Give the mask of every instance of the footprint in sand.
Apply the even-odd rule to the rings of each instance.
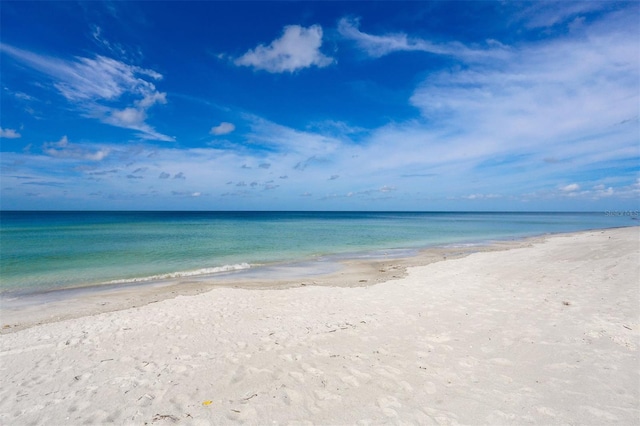
[[[496,365],[505,366],[512,366],[513,364],[514,363],[510,360],[505,358],[494,358],[490,359],[490,362]]]
[[[290,354],[289,353],[285,354],[279,355],[279,358],[283,360],[288,362],[292,362],[300,360],[302,358],[301,355],[297,354]]]
[[[346,369],[352,375],[366,382],[370,381],[372,377],[370,374],[364,373],[357,369],[352,367]]]
[[[459,361],[458,364],[462,367],[467,368],[471,368],[476,366],[480,363],[479,362],[478,360],[474,358],[469,357]]]
[[[285,396],[284,394],[283,399],[287,405],[292,405],[299,406],[303,399],[302,395],[298,392],[294,390],[290,389],[286,389],[284,390]]]
[[[386,367],[377,368],[375,371],[378,375],[394,381],[398,379],[397,378],[403,374],[403,371],[396,368],[390,366],[386,366]]]
[[[385,397],[379,397],[377,400],[377,404],[381,409],[384,415],[388,417],[397,417],[398,415],[397,411],[393,408],[400,408],[403,406],[398,402],[397,398],[390,396]]]
[[[426,382],[425,384],[424,382],[423,388],[426,393],[430,395],[434,394],[437,392],[437,388],[435,384],[432,382]]]
[[[555,418],[556,417],[558,416],[556,414],[551,408],[547,407],[536,407],[537,412],[544,415]]]
[[[354,387],[358,387],[361,385],[360,384],[356,378],[354,376],[348,375],[349,376],[345,376],[341,377],[342,382],[343,382],[348,385]]]
[[[169,367],[169,371],[173,373],[183,373],[187,371],[188,367],[184,365],[173,365]]]
[[[235,422],[244,422],[252,424],[258,424],[258,414],[256,409],[250,406],[243,406],[242,408],[230,410],[227,416],[228,419]]]
[[[314,393],[317,399],[324,401],[339,401],[343,398],[340,395],[332,393],[328,391],[320,389],[314,391]]]
[[[323,376],[324,374],[324,372],[313,367],[306,363],[303,363],[302,365],[302,369],[306,372],[315,376]]]
[[[298,372],[289,372],[289,375],[293,378],[300,383],[304,383],[305,381],[304,376],[302,373]]]
[[[231,378],[230,381],[231,384],[239,383],[239,382],[243,381],[246,375],[246,370],[245,368],[242,364],[235,372]]]
[[[408,382],[404,381],[400,381],[399,384],[406,392],[413,392],[413,388]]]
[[[618,417],[611,413],[594,407],[588,406],[580,406],[581,409],[588,412],[593,417],[591,418],[596,418],[604,420],[611,422],[616,422],[620,420]]]

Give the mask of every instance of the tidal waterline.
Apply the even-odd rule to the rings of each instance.
[[[0,288],[1,294],[39,292],[57,289],[102,285],[121,285],[187,277],[200,277],[283,263],[305,262],[333,256],[354,257],[397,250],[416,249],[456,244],[475,244],[497,240],[520,238],[545,234],[634,225],[638,224],[634,217],[596,213],[409,212],[88,212],[2,211],[0,215]]]

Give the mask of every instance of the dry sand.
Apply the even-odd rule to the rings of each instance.
[[[359,287],[307,286],[283,289],[216,288],[199,294],[179,296],[143,306],[42,324],[22,329],[5,329],[0,338],[0,425],[137,424],[289,424],[640,424],[640,227],[553,236],[519,248],[485,252],[409,268],[407,272],[386,276],[391,281]]]

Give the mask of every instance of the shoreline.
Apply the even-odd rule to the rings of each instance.
[[[336,258],[351,258],[367,252],[398,248],[420,249],[468,243],[485,245],[495,240],[531,237],[601,228],[632,225],[631,221],[596,213],[507,213],[489,214],[477,212],[369,213],[340,213],[252,212],[248,218],[219,212],[183,212],[175,215],[138,213],[133,216],[104,212],[74,213],[56,212],[54,216],[41,219],[14,214],[4,219],[2,232],[5,251],[2,264],[3,278],[0,293],[0,302],[19,296],[63,290],[70,293],[74,290],[116,284],[128,285],[207,278],[207,274],[264,265],[289,264],[300,261],[314,261],[317,257]],[[290,233],[281,239],[275,229]],[[121,238],[131,233],[132,238]],[[241,225],[245,218],[248,226]]]
[[[362,252],[322,256],[329,260],[331,271],[319,269],[316,264],[299,272],[298,265],[316,263],[312,260],[274,263],[240,271],[231,271],[216,274],[113,284],[102,284],[42,291],[20,295],[11,300],[0,297],[0,335],[22,330],[38,325],[134,308],[177,297],[201,294],[217,288],[262,289],[285,289],[308,286],[356,287],[373,285],[406,277],[408,268],[466,256],[478,252],[500,251],[532,246],[555,236],[568,236],[597,231],[628,228],[634,226],[627,226],[562,233],[551,233],[521,237],[508,237],[499,240],[483,241],[410,249],[397,248],[388,250],[415,251],[412,256],[362,258],[355,256],[370,252]],[[270,269],[280,269],[279,272],[266,272]],[[263,274],[267,277],[258,277]]]
[[[192,295],[182,295],[135,307],[44,324],[0,335],[0,356],[4,387],[0,387],[0,424],[194,424],[371,424],[394,423],[429,424],[637,424],[640,419],[640,300],[639,226],[554,235],[525,242],[511,242],[456,257],[440,252],[421,257],[424,265],[394,262],[353,265],[352,274],[337,273],[333,281],[289,281],[289,288],[267,287],[259,281],[240,289],[223,285]]]
[[[296,265],[315,262],[309,260],[260,266],[241,271],[233,271],[218,274],[116,284],[103,284],[47,290],[20,295],[13,300],[0,300],[2,307],[0,314],[0,335],[26,329],[34,326],[139,307],[180,296],[190,296],[205,293],[217,288],[230,288],[256,290],[269,289],[283,290],[306,286],[359,287],[373,285],[406,277],[408,268],[461,257],[477,252],[499,251],[530,246],[554,235],[571,235],[576,233],[557,233],[484,242],[446,245],[415,249],[415,255],[386,258],[364,258],[335,255],[323,257],[336,257],[331,262],[335,269],[330,272],[319,272],[310,268],[295,274]],[[270,268],[282,268],[283,270],[264,277],[257,277]]]

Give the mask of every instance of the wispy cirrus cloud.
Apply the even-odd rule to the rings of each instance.
[[[405,186],[422,182],[439,182],[428,190],[433,194],[448,193],[462,197],[474,190],[474,200],[487,199],[477,194],[495,194],[495,188],[503,188],[516,198],[534,188],[548,188],[549,193],[568,193],[557,190],[573,180],[579,188],[602,185],[597,176],[610,176],[609,170],[616,166],[617,186],[637,177],[639,154],[638,145],[640,90],[638,79],[640,64],[637,59],[638,27],[634,17],[627,13],[613,13],[600,20],[585,26],[578,32],[506,49],[499,60],[487,57],[464,66],[430,73],[414,90],[409,102],[421,113],[421,118],[392,123],[373,130],[359,145],[348,149],[362,166],[360,175],[372,179],[391,179],[395,173],[407,180]],[[602,197],[623,193],[614,187],[599,191],[569,191],[577,197]],[[342,169],[352,169],[354,161],[342,155]],[[507,175],[509,187],[503,185]]]
[[[510,46],[488,44],[481,48],[464,46],[455,42],[432,42],[403,33],[376,35],[364,33],[352,21],[353,41],[373,58],[399,51],[447,55],[461,65],[435,70],[426,65],[419,83],[409,88],[405,103],[415,111],[411,118],[392,116],[387,124],[376,128],[356,127],[357,119],[341,116],[291,126],[239,111],[231,120],[238,124],[232,139],[218,138],[206,147],[140,144],[126,153],[120,145],[73,144],[65,138],[45,145],[42,151],[4,153],[0,160],[6,173],[0,185],[26,188],[23,183],[32,180],[31,189],[54,182],[40,197],[114,198],[114,194],[144,208],[143,194],[151,194],[163,207],[172,196],[182,196],[181,205],[214,208],[335,208],[371,208],[370,202],[385,199],[389,209],[441,209],[480,206],[496,208],[594,208],[616,203],[629,206],[639,200],[638,165],[639,97],[637,49],[638,29],[633,14],[612,13],[585,21],[579,29],[555,32]],[[103,105],[112,109],[102,115],[130,126],[146,122],[145,109],[166,101],[164,94],[154,89],[116,92],[126,86],[122,83],[85,99],[69,91],[68,96],[79,104]],[[216,136],[228,133],[232,126],[216,122],[209,132]],[[559,23],[568,24],[577,14],[565,13]],[[136,77],[153,84],[158,81],[143,72]],[[111,102],[133,98],[127,105],[111,106]],[[195,204],[196,200],[209,200],[209,204]]]
[[[240,57],[234,60],[235,65],[242,66],[247,66],[273,73],[293,72],[314,66],[321,68],[329,65],[335,61],[331,57],[324,55],[320,50],[322,43],[323,32],[321,25],[313,25],[307,28],[297,25],[289,25],[284,28],[282,36],[274,40],[267,46],[261,44],[250,50]]]
[[[540,157],[573,162],[573,167],[616,159],[632,158],[637,155],[637,138],[631,137],[638,128],[638,105],[640,101],[640,89],[637,77],[640,73],[640,65],[637,59],[637,43],[638,31],[629,18],[619,15],[604,23],[592,27],[587,33],[514,49],[503,62],[488,61],[468,68],[435,73],[426,78],[413,94],[410,102],[419,109],[425,119],[442,129],[474,141],[463,150],[454,150],[455,144],[449,143],[450,152],[464,152],[466,158],[500,153],[513,155],[534,154],[536,158]]]
[[[355,42],[358,47],[375,59],[399,51],[415,51],[461,58],[468,60],[475,60],[488,57],[495,58],[504,56],[505,47],[495,41],[489,41],[484,49],[473,49],[457,41],[438,43],[419,38],[410,37],[406,34],[401,32],[382,35],[375,35],[363,32],[359,29],[360,23],[359,19],[341,18],[338,24],[338,32],[346,39]]]
[[[93,25],[91,35],[96,45],[113,56],[124,59],[130,62],[138,62],[142,60],[143,54],[140,48],[114,42],[105,37],[105,32],[103,28],[97,25]]]
[[[93,58],[77,57],[72,60],[67,60],[39,54],[11,46],[5,43],[0,43],[0,51],[8,55],[53,80],[53,85],[62,96],[77,107],[82,114],[110,125],[138,131],[141,138],[154,140],[173,141],[172,137],[159,133],[146,122],[148,109],[154,105],[166,103],[166,94],[158,91],[153,81],[162,80],[162,75],[152,70],[130,65],[114,59],[98,55]],[[131,103],[130,98],[136,99]]]
[[[246,135],[246,139],[250,145],[258,145],[269,151],[277,152],[281,152],[292,155],[300,155],[306,158],[313,156],[321,158],[330,154],[348,140],[332,136],[327,136],[321,133],[304,131],[281,125],[257,116],[245,113],[244,117],[249,124],[250,130]]]
[[[531,3],[514,16],[514,21],[524,23],[525,27],[532,29],[553,27],[554,26],[585,15],[594,12],[602,10],[612,6],[614,2],[598,1],[542,1]]]

